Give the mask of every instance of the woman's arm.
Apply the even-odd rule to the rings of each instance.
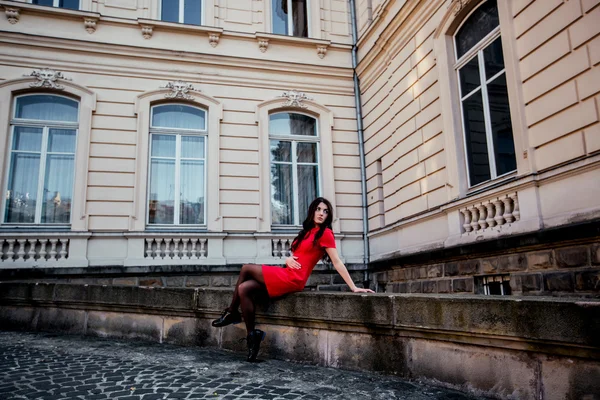
[[[364,289],[356,287],[349,274],[347,269],[339,257],[338,253],[336,248],[326,248],[326,251],[330,258],[336,270],[350,288],[352,292],[375,293],[369,289]]]

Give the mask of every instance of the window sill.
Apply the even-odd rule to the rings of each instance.
[[[469,197],[477,195],[487,191],[504,185],[518,179],[518,171],[515,170],[492,180],[487,181],[476,185],[469,188],[466,193],[464,197]]]
[[[196,25],[180,23],[170,22],[159,20],[140,18],[138,18],[137,21],[139,25],[143,25],[148,26],[165,28],[169,30],[175,30],[191,32],[199,32],[208,34],[212,33],[223,34],[223,28],[212,27],[201,25]]]

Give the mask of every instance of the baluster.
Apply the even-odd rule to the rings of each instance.
[[[200,257],[203,258],[207,255],[206,248],[207,239],[200,239],[200,245],[201,243],[200,252]]]
[[[504,212],[503,216],[507,223],[511,223],[514,221],[514,217],[512,213],[512,200],[507,196],[502,200],[504,204]]]
[[[520,219],[520,211],[517,193],[513,193],[511,196],[511,198],[513,202],[513,211],[512,213],[516,221],[519,221]]]
[[[17,253],[17,260],[24,260],[25,254],[25,248],[27,241],[26,239],[21,240],[23,241],[19,241],[19,249]]]
[[[498,226],[505,224],[505,221],[503,217],[503,207],[504,209],[503,203],[498,197],[494,202],[495,209],[496,213],[494,218]]]
[[[287,239],[285,243],[285,257],[289,257],[291,254],[291,243],[289,239]]]
[[[167,239],[168,241],[168,255],[172,260],[175,256],[175,250],[176,244],[175,240],[171,238],[172,239]]]
[[[49,259],[55,260],[56,258],[57,251],[56,250],[57,239],[48,239],[50,240],[51,248],[49,254]]]
[[[62,260],[66,259],[68,254],[67,245],[68,247],[68,239],[62,240],[64,239],[60,239],[59,242],[60,242],[60,246],[59,255]]]
[[[151,258],[152,244],[153,239],[144,238],[145,246],[144,257],[147,258]]]
[[[46,261],[47,249],[48,242],[47,239],[45,240],[40,240],[40,245],[41,243],[39,254],[39,260]]]
[[[157,241],[157,256],[163,259],[167,256],[168,252],[168,245],[167,241],[163,238],[159,238]]]
[[[177,257],[180,259],[182,259],[184,251],[183,244],[183,240],[181,239],[176,239],[178,238],[174,239],[174,245],[175,257]]]
[[[9,240],[9,247],[7,253],[7,259],[14,261],[14,258],[13,258],[15,254],[14,251],[14,247],[16,239],[13,239]]]
[[[273,256],[276,257],[280,257],[281,241],[278,239],[273,239],[274,245],[274,249]]]
[[[199,241],[199,240],[201,240],[196,238],[192,240],[191,245],[191,258],[196,259],[198,258]]]
[[[467,233],[471,231],[472,227],[470,226],[471,216],[470,212],[466,208],[458,211],[463,215],[463,231]]]
[[[488,201],[485,205],[487,210],[487,217],[486,221],[489,227],[494,227],[496,224],[494,217],[495,210],[492,202]]]
[[[36,253],[37,239],[33,239],[35,240],[29,241],[30,245],[29,249],[27,253],[27,259],[30,260],[35,260],[36,258]]]
[[[473,231],[477,231],[479,228],[479,222],[478,224],[479,218],[479,213],[476,207],[473,207],[470,209],[472,218],[471,225],[472,229],[473,227]]]
[[[487,228],[488,225],[486,220],[487,216],[487,210],[484,204],[483,203],[476,206],[478,210],[480,218],[479,219],[479,226],[482,230],[483,229]]]

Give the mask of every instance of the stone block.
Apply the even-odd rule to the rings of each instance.
[[[2,305],[0,308],[0,325],[3,330],[15,330],[34,331],[36,327],[38,309],[30,307],[18,306],[10,306]]]
[[[526,275],[521,275],[521,287],[523,293],[541,291],[543,288],[542,282],[542,278],[541,274],[528,274]]]
[[[374,280],[380,283],[387,283],[388,281],[388,275],[387,271],[383,271],[385,272],[378,272],[373,274],[373,280]]]
[[[493,258],[488,258],[480,260],[479,273],[484,274],[492,274],[497,273],[498,261],[497,257],[491,257]]]
[[[527,262],[530,270],[534,270],[549,269],[555,267],[555,262],[554,257],[552,251],[548,250],[549,251],[540,251],[527,254]]]
[[[596,265],[600,265],[600,244],[593,244],[591,247],[591,260],[592,264]]]
[[[586,246],[576,246],[578,247],[564,248],[560,248],[556,250],[556,258],[558,267],[562,268],[569,267],[580,267],[589,265],[589,248]]]
[[[139,286],[148,287],[161,287],[163,286],[161,278],[157,277],[158,278],[140,278],[139,282]]]
[[[364,273],[361,271],[352,271],[354,272],[349,272],[351,278],[356,284],[364,282],[363,281],[364,277]],[[334,270],[333,275],[327,275],[329,278],[333,280],[333,284],[345,284],[345,282],[341,276],[335,271]]]
[[[58,332],[70,334],[83,334],[85,331],[86,312],[82,310],[77,310],[65,308],[39,308],[38,311],[36,330],[51,332]]]
[[[456,293],[472,293],[474,285],[473,284],[473,278],[461,278],[459,279],[453,279],[452,282],[453,292]]]
[[[479,260],[463,260],[465,261],[460,261],[458,264],[458,274],[461,275],[473,275],[477,273],[479,268]]]
[[[411,281],[413,282],[409,282],[409,293],[422,293],[422,282],[420,281]]]
[[[572,359],[562,357],[552,358],[542,358],[541,367],[541,375],[543,392],[541,394],[542,398],[546,400],[580,399],[585,400],[596,400],[600,398],[600,362],[581,359],[574,363]]]
[[[515,254],[511,255],[498,257],[498,272],[504,272],[525,271],[527,268],[527,257],[523,254]]]
[[[595,270],[591,271],[583,271],[575,273],[575,289],[579,291],[587,291],[600,292],[600,270]]]
[[[227,287],[231,286],[231,277],[229,276],[214,276],[210,279],[211,283],[211,287]]]
[[[184,287],[185,276],[169,276],[167,277],[166,278],[166,286],[169,287]]]
[[[549,291],[572,292],[574,291],[574,287],[573,274],[569,272],[559,272],[557,273],[550,273],[544,274],[544,284],[545,290]]]
[[[218,335],[212,327],[209,320],[192,318],[178,317],[164,317],[163,342],[181,345],[208,346],[217,347],[218,343],[217,337]]]
[[[437,264],[433,265],[427,266],[427,277],[429,278],[433,278],[440,277],[443,275],[443,271],[444,265],[442,264]]]
[[[112,283],[113,285],[126,286],[137,286],[138,284],[138,278],[136,277],[121,277],[117,278],[113,278],[113,282]]]
[[[510,280],[509,284],[511,289],[512,294],[522,294],[522,277],[523,276],[514,274],[510,276]]]
[[[188,276],[186,280],[186,287],[206,287],[210,285],[209,278],[206,276]]]
[[[406,270],[403,268],[399,268],[397,269],[393,269],[389,271],[389,273],[390,281],[395,282],[402,281],[406,280]]]
[[[422,289],[423,293],[437,293],[437,281],[426,281],[422,282]]]
[[[451,291],[451,280],[447,279],[448,280],[444,279],[437,282],[437,285],[438,293],[450,293]]]
[[[391,294],[392,293],[408,293],[409,287],[408,283],[404,282],[399,282],[401,283],[393,283],[389,285]]]
[[[137,297],[139,305],[151,308],[163,309],[172,310],[170,309],[185,310],[193,309],[195,305],[194,300],[194,291],[189,289],[177,288],[150,288],[141,288],[137,289],[138,295]]]
[[[141,339],[155,341],[160,341],[161,337],[161,331],[163,324],[163,317],[152,315],[113,312],[95,311],[89,311],[88,316],[86,334],[95,336],[106,337],[134,339]]]
[[[458,262],[449,262],[444,264],[444,276],[455,276],[459,274]]]

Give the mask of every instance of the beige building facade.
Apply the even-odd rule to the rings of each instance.
[[[168,3],[158,0],[0,1],[3,16],[0,20],[0,164],[2,168],[2,270],[78,268],[94,268],[99,275],[103,267],[138,268],[135,284],[154,267],[183,266],[196,277],[223,268],[230,274],[243,263],[282,263],[310,199],[318,194],[330,199],[335,209],[334,231],[343,260],[357,272],[355,276],[381,291],[451,293],[599,293],[600,257],[597,222],[600,217],[600,23],[599,0],[467,0],[399,1],[360,0],[355,3],[340,0],[272,1],[191,0]],[[356,69],[353,64],[353,14],[358,32]],[[359,107],[357,111],[354,72],[359,77]],[[362,204],[366,201],[368,219],[365,230]],[[364,135],[364,160],[359,143]]]

